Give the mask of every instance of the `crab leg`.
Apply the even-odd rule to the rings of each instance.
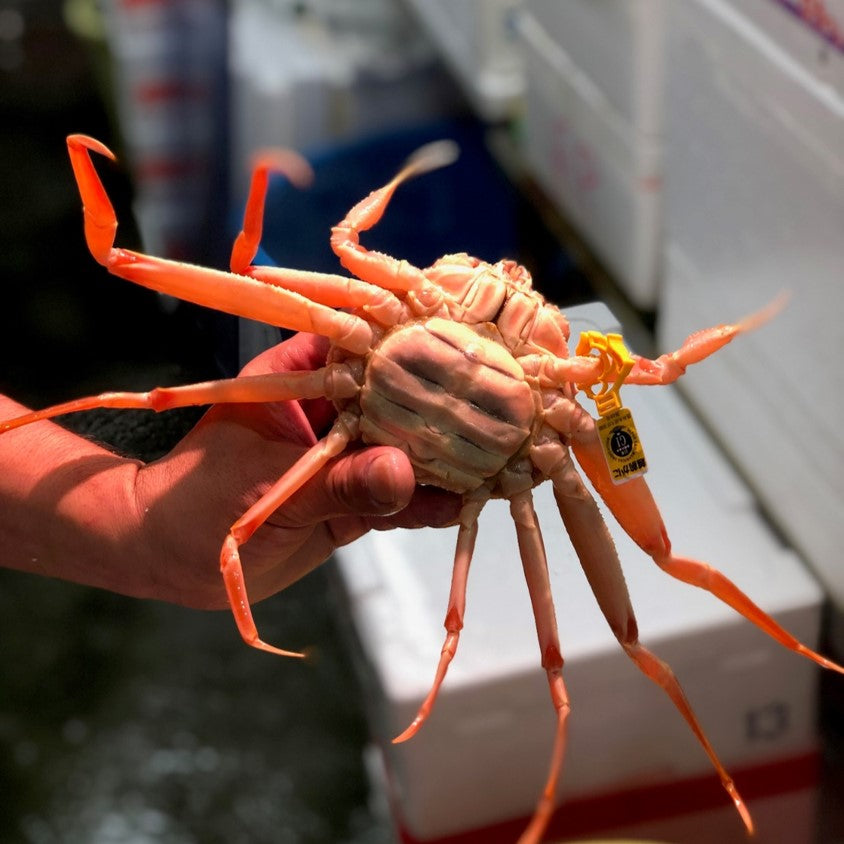
[[[410,178],[447,165],[456,158],[456,145],[449,141],[440,141],[424,146],[411,156],[401,171],[386,185],[370,194],[351,209],[344,220],[332,229],[331,246],[343,266],[358,277],[384,288],[398,291],[419,290],[427,286],[428,282],[421,270],[405,261],[401,261],[383,254],[366,250],[359,242],[359,232],[371,229],[379,221],[398,186]]]
[[[752,819],[732,780],[706,736],[671,667],[638,642],[638,628],[616,549],[596,504],[568,458],[551,474],[555,498],[568,534],[597,602],[613,633],[627,654],[644,674],[666,692],[691,729],[716,769],[723,786],[732,799],[749,833],[753,831]]]
[[[393,739],[393,743],[401,743],[413,737],[430,715],[449,666],[456,652],[462,627],[465,609],[467,580],[478,530],[478,517],[488,497],[486,494],[482,499],[470,499],[463,506],[461,510],[448,607],[444,624],[446,631],[446,638],[444,642],[432,686],[411,724],[399,735]]]
[[[672,383],[684,374],[688,366],[699,362],[712,355],[739,335],[756,329],[774,317],[783,307],[788,298],[783,294],[760,311],[732,324],[723,324],[698,331],[689,336],[677,350],[661,355],[655,361],[633,354],[635,364],[625,379],[625,384],[662,385]],[[581,388],[601,383],[606,375],[606,363],[601,357],[594,355],[575,355],[565,358],[536,354],[527,354],[518,359],[526,374],[537,378],[542,387],[562,387],[572,382]]]
[[[538,844],[554,812],[557,783],[561,774],[566,743],[567,723],[570,705],[562,674],[563,664],[544,546],[530,490],[514,494],[510,500],[510,510],[515,523],[519,548],[534,614],[542,659],[541,663],[546,672],[557,720],[554,740],[547,778],[530,823],[519,839],[518,844]]]
[[[713,354],[731,341],[740,334],[755,330],[773,318],[784,306],[787,300],[787,295],[781,295],[762,309],[733,324],[723,324],[695,332],[688,337],[676,351],[662,355],[653,360],[634,355],[635,363],[625,380],[627,384],[660,385],[672,383],[684,374],[688,366],[699,362]]]
[[[252,647],[282,656],[302,657],[303,654],[282,650],[266,643],[259,637],[251,610],[246,588],[239,549],[274,512],[321,469],[328,461],[342,452],[348,443],[355,435],[355,422],[348,414],[341,414],[325,438],[314,445],[254,504],[233,524],[223,544],[220,560],[221,571],[230,606],[240,633],[245,642]]]
[[[62,403],[0,423],[0,433],[38,421],[76,412],[98,408],[147,409],[159,412],[182,407],[218,403],[236,403],[267,402],[328,397],[333,398],[350,397],[357,388],[350,383],[346,388],[334,387],[338,382],[332,378],[336,366],[329,366],[312,371],[277,373],[218,380],[173,387],[158,387],[146,392],[107,392]]]
[[[405,312],[399,299],[387,290],[357,279],[336,275],[252,265],[261,240],[269,175],[273,171],[283,173],[295,186],[302,187],[312,179],[312,172],[306,161],[296,154],[285,150],[267,151],[259,156],[254,166],[244,216],[243,226],[234,243],[230,266],[232,272],[250,277],[298,293],[311,301],[332,307],[363,308],[384,326],[392,326],[399,322]]]
[[[706,590],[734,609],[782,645],[826,668],[844,674],[844,668],[805,646],[776,622],[723,574],[707,563],[673,555],[667,532],[655,502],[647,485],[640,476],[617,486],[612,482],[596,438],[590,437],[573,445],[576,458],[618,522],[639,547],[653,559],[660,568],[679,580]]]
[[[87,244],[94,258],[112,273],[140,285],[204,306],[297,331],[307,331],[325,336],[341,347],[359,354],[369,350],[372,340],[372,329],[363,319],[308,300],[304,296],[248,277],[141,254],[114,246],[117,223],[115,212],[91,160],[90,150],[114,160],[114,155],[105,145],[85,135],[70,135],[67,140],[70,158],[82,200]]]

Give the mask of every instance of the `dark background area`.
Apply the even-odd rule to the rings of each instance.
[[[58,2],[28,3],[21,55],[0,57],[0,106],[2,113],[0,188],[0,267],[4,280],[4,306],[0,315],[3,368],[0,372],[0,386],[26,401],[52,401],[80,388],[95,389],[138,371],[138,366],[172,366],[174,360],[188,369],[208,369],[207,354],[195,337],[185,338],[180,332],[195,322],[180,310],[174,317],[165,313],[156,296],[111,277],[93,262],[82,237],[80,204],[64,146],[65,135],[80,131],[107,139],[114,133],[113,123],[97,88],[89,53],[65,28]],[[118,213],[120,244],[131,247],[139,244],[130,209],[131,187],[125,168],[105,167],[102,174]]]

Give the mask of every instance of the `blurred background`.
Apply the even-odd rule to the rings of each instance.
[[[791,619],[840,661],[844,657],[843,458],[841,379],[831,350],[840,344],[844,253],[844,2],[796,0],[371,0],[0,0],[0,267],[5,297],[0,313],[0,390],[36,407],[104,389],[143,389],[230,374],[279,334],[153,294],[107,275],[88,254],[63,138],[72,131],[94,135],[116,151],[119,164],[97,163],[119,217],[119,245],[225,268],[244,199],[252,153],[267,145],[298,148],[314,163],[316,184],[301,194],[277,179],[270,192],[264,250],[268,261],[307,269],[337,271],[327,233],[355,201],[390,177],[409,153],[429,139],[453,137],[462,149],[456,165],[404,187],[366,243],[424,266],[449,251],[518,259],[533,273],[536,287],[564,310],[597,300],[607,304],[636,352],[673,348],[694,328],[744,316],[788,289],[792,299],[774,327],[742,340],[741,352],[706,363],[708,375],[690,377],[680,401],[750,496],[753,525],[789,557],[775,577],[801,584],[799,599],[762,606]],[[121,844],[204,842],[490,842],[513,840],[531,806],[505,811],[506,797],[466,826],[451,808],[424,803],[404,774],[413,763],[383,748],[395,700],[363,618],[368,602],[347,569],[330,565],[256,609],[263,637],[291,648],[313,646],[319,658],[309,665],[283,665],[243,646],[228,615],[193,612],[2,571],[0,592],[0,842]],[[731,756],[761,805],[779,805],[760,841],[844,842],[844,692],[837,678],[779,668],[757,657],[759,701],[733,680],[720,687],[716,723],[741,725],[751,739]],[[602,746],[608,774],[572,797],[571,822],[554,827],[560,838],[617,829],[687,842],[732,839],[739,822],[714,820],[724,801],[699,757],[700,774],[665,760],[686,753],[667,744],[665,757],[629,770]],[[128,454],[151,460],[169,450],[200,413],[189,410],[154,419],[137,412],[82,414],[67,424]],[[652,634],[687,665],[683,681],[709,683],[698,655],[724,646],[730,627],[718,619]],[[644,744],[660,748],[662,725],[636,687],[622,693]],[[448,740],[441,738],[425,758],[431,777],[443,778]],[[500,789],[518,777],[514,760],[502,754]],[[662,788],[703,779],[703,798]],[[482,800],[452,784],[455,803]],[[601,689],[585,688],[579,698],[584,711]],[[713,489],[727,512],[737,498]],[[495,730],[479,738],[494,752]],[[545,748],[530,767],[545,770]],[[406,598],[379,586],[386,601]],[[576,630],[563,644],[577,653]]]

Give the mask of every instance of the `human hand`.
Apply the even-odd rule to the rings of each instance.
[[[140,542],[146,553],[145,566],[152,597],[199,608],[225,608],[228,603],[217,563],[224,537],[233,523],[312,445],[336,415],[329,401],[215,405],[168,455],[139,469],[135,485]],[[335,549],[357,539],[371,529],[449,525],[457,519],[461,497],[436,488],[417,486],[409,459],[400,449],[378,446],[349,451],[332,461],[276,511],[240,550],[249,598],[254,602],[278,592],[326,560]],[[313,335],[299,334],[253,359],[242,374],[314,369],[324,364],[328,341]]]

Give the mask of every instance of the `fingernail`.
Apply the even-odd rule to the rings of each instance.
[[[397,469],[395,458],[389,454],[380,454],[371,461],[367,474],[367,489],[371,499],[381,512],[385,508],[391,508],[390,512],[394,512],[403,506],[398,500],[398,490],[396,481]],[[388,514],[385,510],[384,515]]]

